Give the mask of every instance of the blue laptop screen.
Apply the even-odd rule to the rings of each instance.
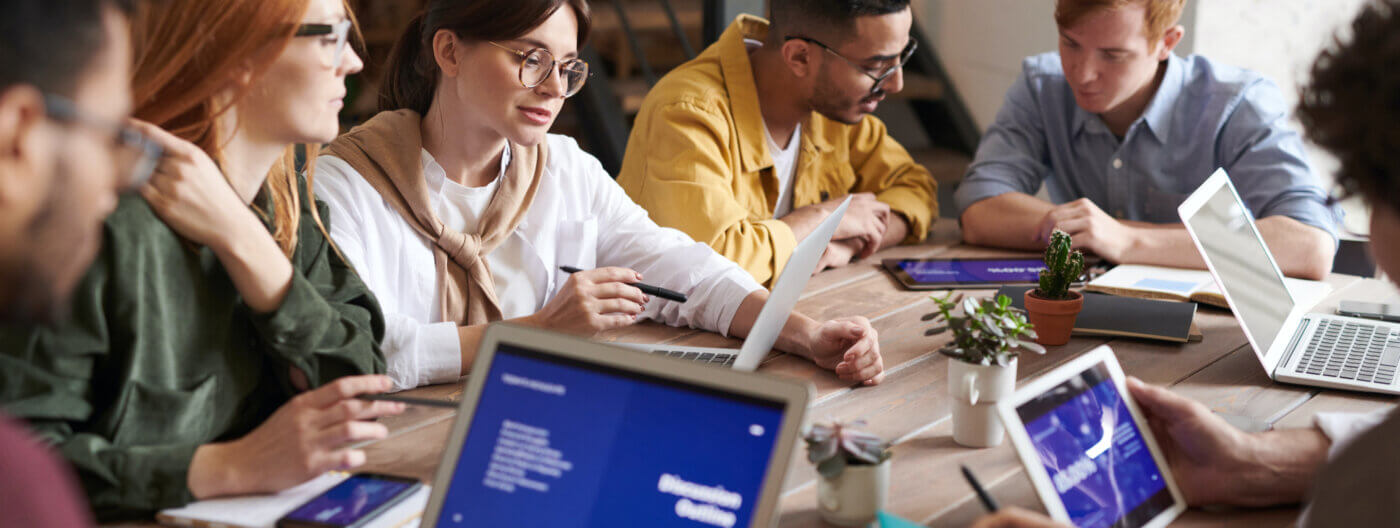
[[[1174,504],[1173,498],[1122,397],[1104,365],[1100,364],[1016,408],[1057,493],[1060,497],[1074,526],[1081,528],[1119,527],[1129,528],[1143,525]]]
[[[502,344],[495,354],[443,503],[437,526],[543,526],[576,527],[646,526],[722,527],[749,526],[783,419],[784,403],[731,394],[708,388],[554,356]]]

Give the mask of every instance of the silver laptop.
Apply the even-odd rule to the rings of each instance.
[[[612,343],[619,346],[682,359],[732,367],[740,370],[753,371],[770,352],[808,280],[812,275],[832,236],[841,222],[850,200],[849,195],[823,222],[798,244],[774,285],[750,332],[740,349],[678,346],[657,344]]]
[[[1309,312],[1319,299],[1298,299],[1285,285],[1283,276],[1254,224],[1252,216],[1240,198],[1225,171],[1217,171],[1179,207],[1179,214],[1263,366],[1272,379],[1296,384],[1392,394],[1400,394],[1396,373],[1400,363],[1400,324],[1327,314]]]
[[[674,361],[547,331],[497,323],[486,331],[436,474],[422,526],[694,527],[699,526],[755,527],[776,525],[781,486],[811,394],[809,383]]]

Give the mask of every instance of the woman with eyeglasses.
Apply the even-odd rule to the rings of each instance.
[[[360,401],[354,395],[391,389],[377,346],[384,322],[373,296],[336,252],[321,226],[332,219],[310,192],[311,169],[300,179],[293,165],[293,144],[320,144],[336,137],[345,76],[362,68],[361,60],[346,45],[351,16],[340,0],[185,0],[147,5],[133,25],[136,54],[133,92],[139,129],[165,151],[141,195],[126,195],[104,225],[104,249],[75,292],[71,321],[37,331],[0,333],[0,349],[20,359],[0,377],[0,397],[71,462],[100,521],[134,516],[212,496],[281,491],[326,471],[362,465],[366,456],[349,445],[386,436],[387,430],[372,419],[402,410],[401,404]]]
[[[658,227],[571,138],[546,134],[567,97],[579,92],[588,76],[588,65],[577,56],[589,29],[589,9],[584,0],[432,0],[397,43],[381,95],[381,113],[334,142],[319,163],[318,192],[338,214],[330,234],[382,303],[388,323],[382,348],[397,388],[453,381],[470,371],[485,324],[499,320],[584,335],[630,325],[642,318],[745,337],[768,293],[733,263],[677,231]],[[847,381],[876,384],[883,376],[876,332],[863,317],[820,323],[794,313],[778,338],[778,349],[810,358]],[[640,281],[688,294],[687,303],[650,298],[632,284]],[[570,275],[560,267],[584,269]]]

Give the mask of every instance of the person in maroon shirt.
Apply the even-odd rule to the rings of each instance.
[[[0,20],[0,324],[17,325],[47,322],[64,316],[67,296],[98,250],[102,220],[114,209],[119,191],[139,183],[143,163],[159,155],[125,124],[132,108],[130,80],[132,54],[128,21],[135,0],[65,0],[56,2],[7,2]],[[90,526],[93,520],[69,468],[13,419],[0,415],[0,527],[28,528]],[[0,385],[16,382],[0,371]]]

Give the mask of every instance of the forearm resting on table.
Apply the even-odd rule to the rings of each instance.
[[[1054,208],[1053,204],[1023,193],[1011,192],[978,201],[964,211],[960,218],[963,241],[972,245],[1028,250],[1039,250],[1045,248],[1045,242],[1041,240],[1037,231],[1041,221]]]
[[[1311,280],[1324,280],[1331,269],[1334,243],[1326,232],[1284,216],[1270,216],[1256,221],[1256,225],[1282,272],[1288,276]],[[1139,232],[1122,263],[1155,265],[1182,268],[1205,269],[1205,263],[1183,224],[1151,224],[1139,222],[1123,222]]]
[[[809,358],[812,354],[810,347],[811,337],[820,325],[814,320],[804,315],[794,312],[789,317],[782,330],[775,345],[775,349]],[[762,288],[751,292],[746,296],[732,318],[728,334],[734,338],[745,339],[752,330],[756,319],[770,293]]]
[[[1253,447],[1250,451],[1254,468],[1241,475],[1236,506],[1266,506],[1297,503],[1302,500],[1318,472],[1327,460],[1331,441],[1316,427],[1308,427],[1255,433],[1252,439]]]

